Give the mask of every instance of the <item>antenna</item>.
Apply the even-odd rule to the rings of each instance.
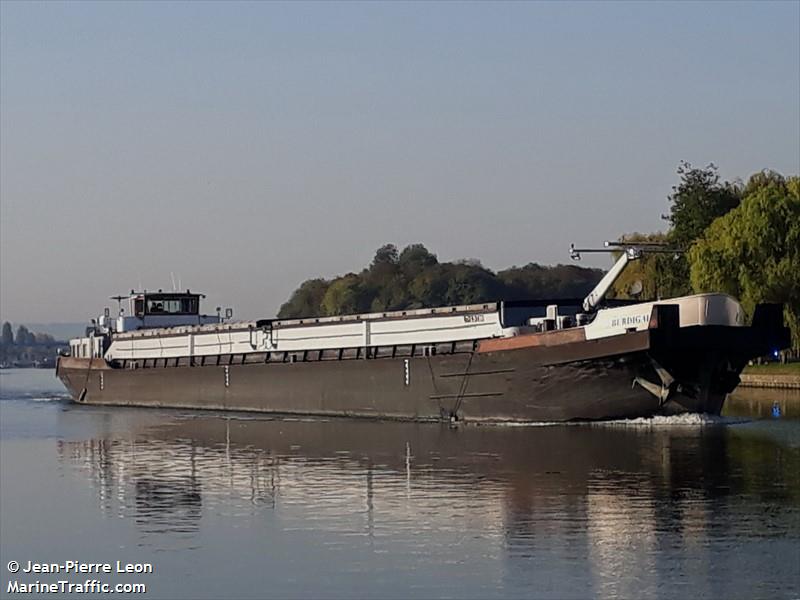
[[[120,316],[123,315],[124,311],[121,304],[122,300],[128,299],[130,297],[128,296],[117,295],[110,298],[110,299],[115,300],[117,301],[118,305],[118,313]]]
[[[175,277],[173,272],[171,270],[170,274],[172,286],[172,290],[173,292],[177,291]]]

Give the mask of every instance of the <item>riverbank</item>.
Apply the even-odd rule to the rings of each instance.
[[[793,363],[785,364],[773,363],[775,364],[758,365],[748,366],[743,372],[740,377],[741,380],[740,387],[747,387],[800,390],[800,363]]]

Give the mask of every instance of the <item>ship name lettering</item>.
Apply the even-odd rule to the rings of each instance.
[[[611,323],[611,327],[620,327],[625,326],[638,325],[649,321],[649,315],[645,314],[636,315],[612,319]]]

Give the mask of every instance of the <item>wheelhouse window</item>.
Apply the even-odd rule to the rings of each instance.
[[[199,307],[198,296],[193,295],[189,296],[159,295],[146,296],[145,302],[146,306],[146,314],[151,315],[196,315],[199,311]]]

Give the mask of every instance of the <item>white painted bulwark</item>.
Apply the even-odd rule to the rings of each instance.
[[[743,326],[743,312],[740,304],[733,297],[723,294],[700,294],[656,302],[651,302],[616,308],[599,310],[594,320],[585,327],[587,340],[623,334],[630,331],[640,331],[648,328],[654,305],[678,305],[679,309],[680,327],[707,325]]]

